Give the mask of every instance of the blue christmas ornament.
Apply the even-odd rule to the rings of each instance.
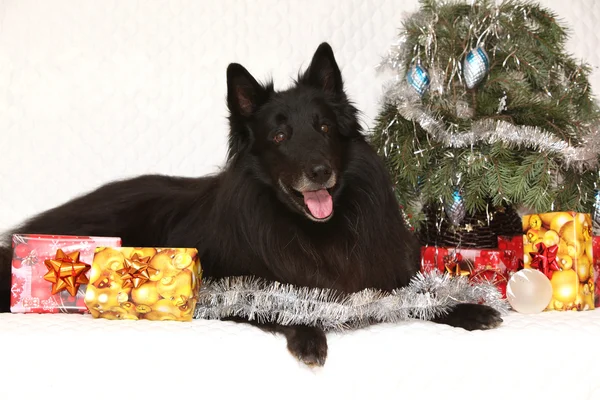
[[[595,196],[595,200],[594,209],[592,214],[593,218],[593,223],[594,235],[598,234],[600,230],[600,191],[596,190]]]
[[[407,81],[415,90],[421,97],[428,88],[430,84],[430,78],[428,73],[426,69],[422,67],[421,63],[417,63],[409,70],[406,77]]]
[[[452,203],[445,207],[446,214],[453,226],[459,226],[466,214],[466,210],[462,196],[458,189],[454,191],[453,196]]]
[[[483,47],[478,47],[471,50],[465,57],[463,65],[463,73],[465,82],[468,89],[472,89],[479,83],[480,83],[487,74],[489,70],[489,58]]]

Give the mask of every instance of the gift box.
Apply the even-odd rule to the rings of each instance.
[[[600,307],[600,288],[598,285],[600,282],[600,236],[594,236],[592,239],[592,245],[594,264],[594,274],[595,282],[594,289],[595,303],[595,307]]]
[[[86,313],[87,309],[84,301],[84,297],[88,280],[90,267],[93,259],[96,246],[121,246],[121,239],[113,237],[68,236],[28,234],[13,234],[12,239],[13,256],[12,262],[11,313]]]
[[[522,234],[517,236],[498,236],[498,249],[501,250],[504,256],[503,260],[511,272],[517,271],[523,268],[523,238]]]
[[[90,280],[85,297],[85,302],[93,317],[111,319],[132,319],[191,321],[197,301],[202,272],[197,250],[186,248],[161,248],[108,247],[96,249],[90,273]]]
[[[513,261],[515,255],[504,250],[494,249],[474,249],[470,248],[462,249],[433,246],[426,246],[421,248],[421,272],[426,272],[437,271],[449,274],[453,276],[467,276],[470,281],[477,282],[489,282],[494,284],[500,291],[504,298],[506,295],[506,286],[511,273],[515,271],[511,267],[517,264]]]
[[[592,223],[590,214],[571,212],[553,212],[549,213],[533,214],[523,216],[523,262],[524,268],[536,268],[545,274],[551,282],[553,291],[553,296],[546,310],[586,310],[595,308],[595,278],[592,233]]]

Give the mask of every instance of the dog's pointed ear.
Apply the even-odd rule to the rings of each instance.
[[[231,63],[227,69],[227,97],[228,107],[231,113],[245,117],[251,116],[258,108],[264,100],[266,91],[242,65],[235,63]]]
[[[315,53],[308,68],[302,77],[301,82],[321,89],[330,93],[341,93],[343,90],[343,83],[341,73],[335,59],[332,48],[327,42],[320,44]]]

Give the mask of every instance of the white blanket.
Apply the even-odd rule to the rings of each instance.
[[[51,400],[68,398],[64,393],[80,399],[204,399],[251,398],[255,395],[271,399],[543,399],[600,399],[600,370],[598,366],[600,331],[600,310],[583,312],[549,312],[528,316],[512,312],[501,327],[495,330],[471,332],[423,321],[413,321],[391,325],[379,325],[351,332],[328,334],[329,356],[324,367],[311,369],[299,363],[287,352],[285,339],[262,331],[249,325],[217,321],[169,322],[96,320],[88,315],[22,315],[0,314],[0,335],[3,345],[0,367],[0,399],[26,398]]]

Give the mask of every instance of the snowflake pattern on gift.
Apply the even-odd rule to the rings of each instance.
[[[54,252],[61,248],[61,244],[59,240],[55,239],[52,239],[50,245],[50,249]]]
[[[500,253],[496,251],[491,251],[493,252],[487,252],[487,255],[486,253],[488,260],[493,264],[491,265],[496,265],[500,263],[501,263],[500,257]]]
[[[24,286],[26,282],[24,278],[20,277],[17,277],[14,273],[12,276],[12,281],[13,283],[11,287],[11,292],[14,304],[19,303],[19,302],[24,291]]]
[[[424,259],[426,260],[422,260],[422,270],[425,272],[430,272],[434,270],[434,263],[429,259]]]
[[[23,298],[23,306],[27,308],[36,308],[40,307],[40,299],[36,297],[25,297],[27,298]]]
[[[55,300],[53,296],[41,302],[43,310],[46,311],[53,312],[57,309],[59,305],[58,304]]]
[[[31,267],[35,266],[38,262],[39,261],[38,256],[36,249],[34,249],[22,260],[21,264],[26,267]]]

